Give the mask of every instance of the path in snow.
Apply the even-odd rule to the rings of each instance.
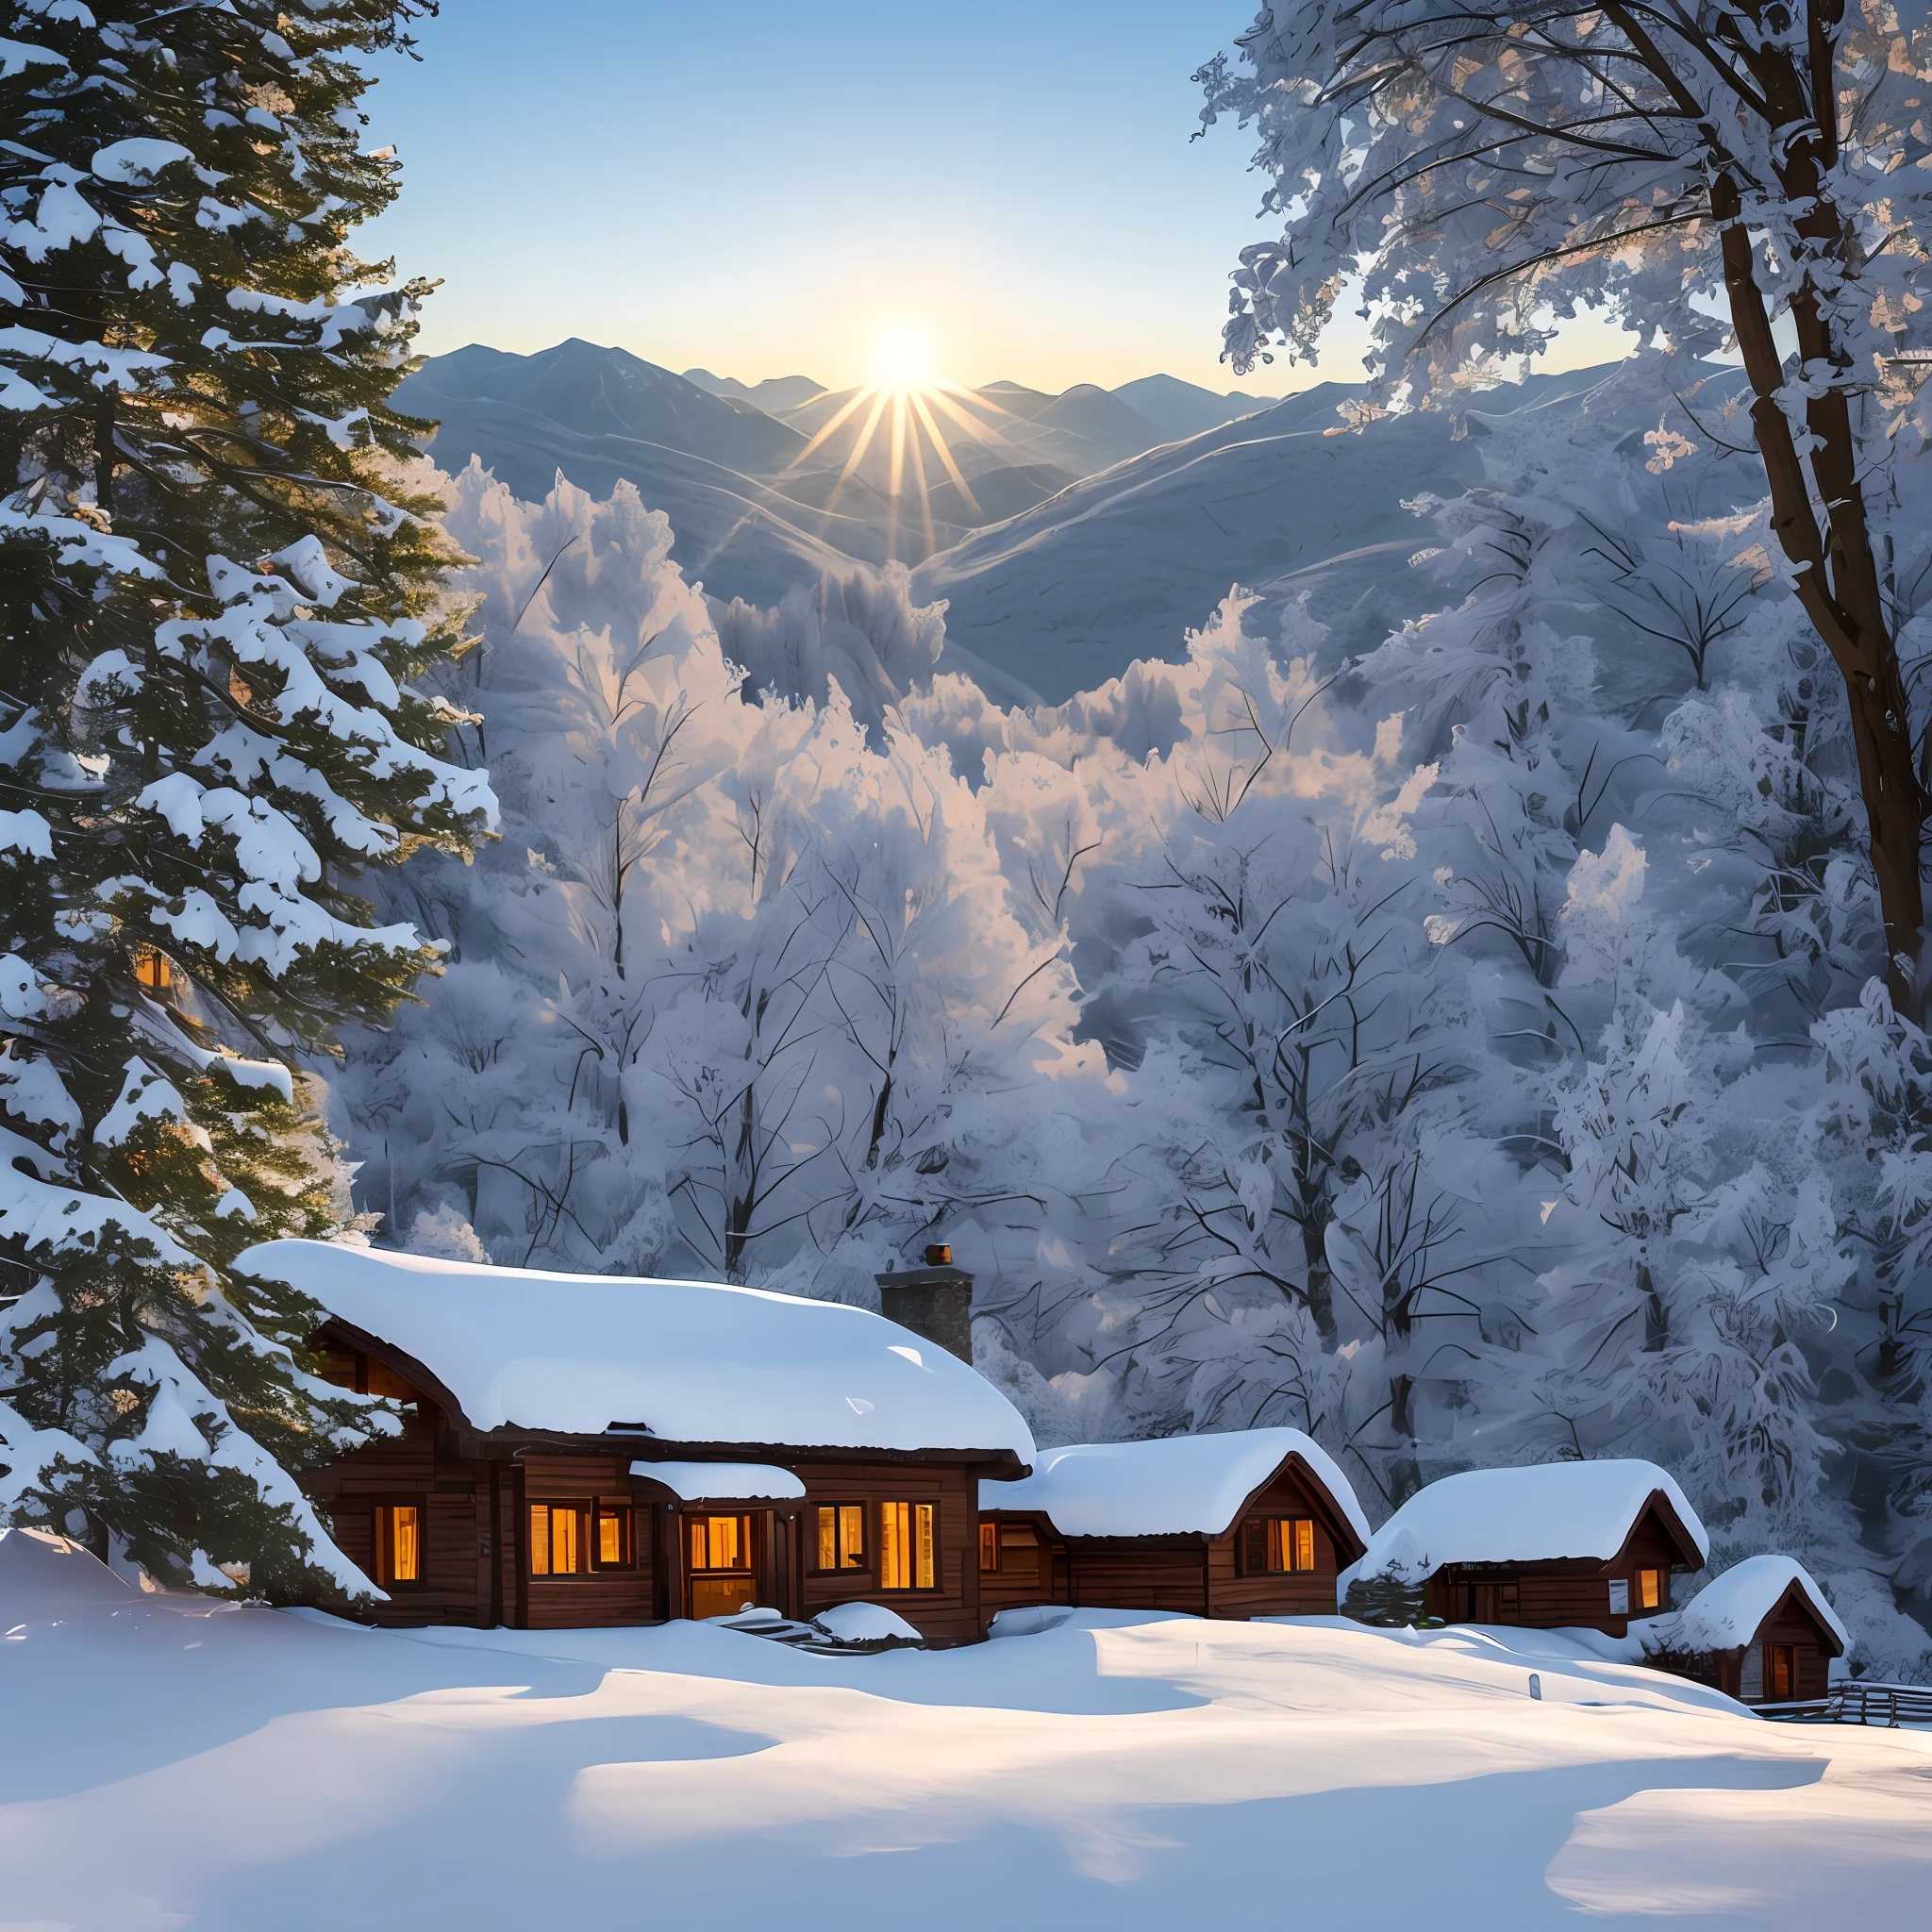
[[[945,1654],[820,1658],[705,1625],[572,1633],[375,1632],[292,1614],[131,1593],[85,1559],[0,1563],[0,1924],[106,1932],[272,1926],[278,1932],[458,1925],[491,1932],[590,1924],[1173,1929],[1225,1914],[1269,1924],[1508,1932],[1576,1924],[1763,1927],[1918,1924],[1932,1869],[1932,1736],[1764,1724],[1710,1693],[1528,1632],[1378,1633],[1333,1620],[1248,1625],[1084,1612],[1058,1630]]]

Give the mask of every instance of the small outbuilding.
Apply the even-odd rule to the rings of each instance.
[[[1387,1578],[1423,1589],[1424,1613],[1446,1621],[1544,1628],[1589,1626],[1622,1638],[1631,1623],[1669,1611],[1674,1573],[1701,1568],[1709,1553],[1707,1533],[1676,1482],[1660,1467],[1641,1459],[1602,1459],[1458,1473],[1428,1485],[1412,1496],[1375,1532],[1353,1575],[1362,1580]]]
[[[935,1645],[974,1641],[984,1634],[978,1556],[978,1483],[1025,1473],[1035,1450],[1024,1422],[1007,1399],[966,1363],[917,1333],[854,1307],[713,1283],[547,1274],[303,1241],[279,1241],[248,1250],[240,1265],[308,1295],[326,1314],[316,1339],[331,1381],[402,1403],[401,1432],[344,1453],[305,1480],[342,1549],[386,1594],[367,1614],[376,1623],[567,1627],[734,1614],[754,1602],[800,1620],[857,1599],[887,1605]]]
[[[1846,1653],[1849,1633],[1815,1581],[1793,1557],[1770,1553],[1742,1560],[1713,1580],[1682,1610],[1657,1620],[1641,1632],[1645,1651],[1659,1667],[1706,1682],[1750,1706],[1823,1699],[1828,1692],[1831,1661]]]
[[[1272,1428],[1124,1442],[1072,1445],[1037,1452],[1033,1474],[1018,1480],[983,1480],[979,1490],[981,1594],[990,1610],[1045,1603],[1089,1607],[1177,1610],[1205,1617],[1237,1620],[1267,1615],[1334,1614],[1338,1572],[1366,1549],[1370,1527],[1347,1478],[1327,1453],[1299,1430]]]

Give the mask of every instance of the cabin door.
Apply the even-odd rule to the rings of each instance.
[[[695,1620],[733,1614],[760,1601],[763,1566],[759,1559],[766,1541],[764,1512],[754,1514],[691,1514],[682,1519],[682,1533],[686,1616]]]

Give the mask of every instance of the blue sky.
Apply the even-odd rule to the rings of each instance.
[[[1191,143],[1199,102],[1189,74],[1253,18],[1252,0],[991,0],[934,8],[858,0],[447,0],[442,17],[421,25],[422,64],[387,60],[369,103],[376,140],[395,142],[406,165],[404,200],[359,242],[444,283],[426,313],[423,347],[434,354],[475,340],[525,353],[575,334],[680,370],[696,363],[746,380],[799,372],[837,388],[869,375],[880,338],[912,331],[929,345],[933,375],[972,383],[1005,377],[1057,391],[1082,379],[1109,386],[1159,370],[1224,390],[1236,380],[1217,360],[1229,270],[1241,246],[1258,236],[1259,178],[1245,170],[1251,141],[1228,125]],[[1274,365],[1241,386],[1273,392],[1359,371],[1343,341],[1316,373]]]

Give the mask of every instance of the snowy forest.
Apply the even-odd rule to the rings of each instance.
[[[1274,233],[1237,264],[1225,351],[1236,373],[1311,358],[1338,308],[1371,317],[1370,385],[1331,428],[1364,467],[1405,414],[1445,412],[1482,480],[1409,495],[1408,620],[1363,640],[1291,595],[1232,583],[1171,646],[1060,704],[1017,705],[941,662],[948,615],[901,562],[827,566],[769,604],[718,596],[672,558],[674,523],[631,482],[523,500],[478,460],[445,475],[392,396],[428,290],[355,257],[348,236],[399,189],[393,158],[361,147],[358,56],[407,34],[401,0],[188,10],[16,0],[0,41],[0,420],[13,492],[0,507],[1,953],[0,1520],[49,1524],[214,1590],[355,1587],[292,1473],[391,1418],[309,1373],[299,1300],[230,1265],[270,1233],[317,1233],[516,1266],[733,1281],[876,1307],[873,1276],[942,1241],[974,1276],[974,1352],[1046,1445],[1287,1423],[1330,1451],[1377,1523],[1424,1482],[1468,1467],[1631,1454],[1667,1465],[1713,1532],[1712,1571],[1766,1549],[1794,1554],[1824,1582],[1875,1674],[1932,1674],[1932,1087],[1919,850],[1932,760],[1932,497],[1924,460],[1931,24],[1925,7],[1430,8],[1281,0],[1199,75],[1209,140],[1253,142]],[[1637,347],[1560,407],[1485,409],[1584,308],[1623,320]]]

